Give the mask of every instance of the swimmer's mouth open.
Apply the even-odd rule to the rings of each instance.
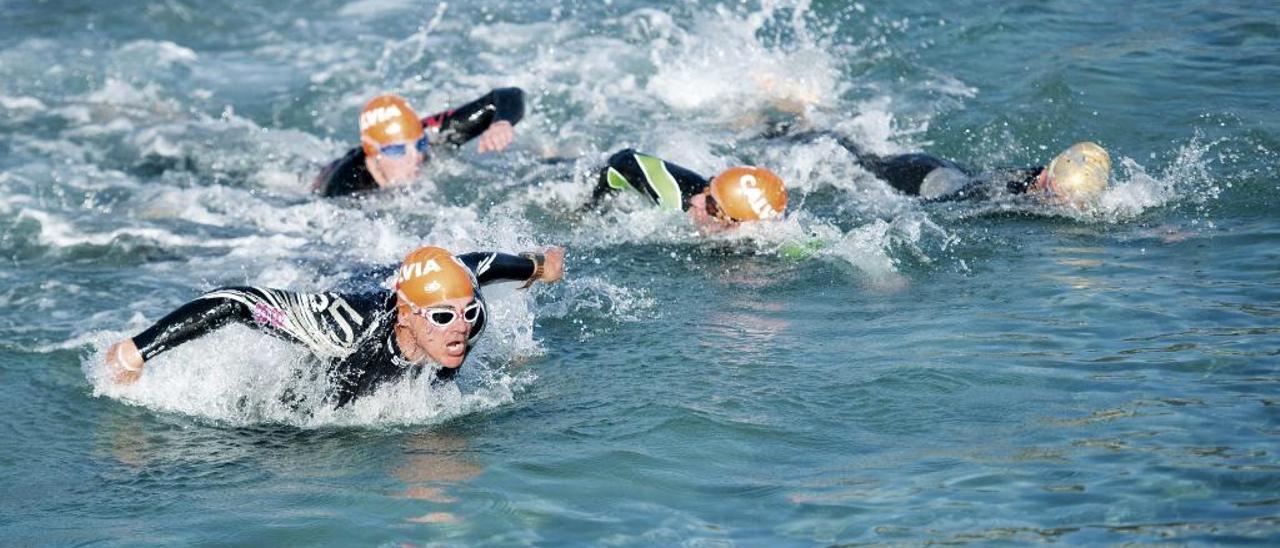
[[[466,341],[462,339],[446,342],[445,349],[447,354],[452,357],[463,357],[466,353]]]

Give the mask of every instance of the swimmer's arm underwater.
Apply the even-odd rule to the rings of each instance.
[[[931,196],[923,196],[926,203],[954,202],[969,200],[987,200],[997,197],[1001,192],[1013,195],[1021,195],[1031,193],[1041,182],[1041,174],[1045,171],[1042,166],[1022,168],[1002,168],[985,172],[971,178],[957,189]]]
[[[806,240],[795,242],[791,242],[781,245],[776,252],[779,257],[787,261],[797,262],[815,257],[830,245],[827,241],[814,237]]]

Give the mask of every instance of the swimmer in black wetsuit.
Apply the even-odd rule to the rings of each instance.
[[[1054,158],[1048,166],[1000,169],[973,174],[954,162],[923,153],[913,153],[881,156],[865,152],[848,138],[823,131],[810,131],[781,137],[805,143],[821,137],[833,138],[852,155],[862,167],[900,192],[934,202],[995,199],[1001,195],[1026,195],[1045,202],[1084,208],[1096,204],[1109,182],[1111,163],[1108,152],[1093,142],[1077,143]]]
[[[514,137],[514,126],[522,119],[524,112],[523,91],[518,88],[499,88],[463,106],[438,113],[420,120],[404,99],[394,95],[384,95],[373,98],[363,109],[360,116],[361,144],[327,166],[314,179],[313,190],[324,197],[341,196],[405,182],[416,176],[418,168],[428,157],[429,145],[447,144],[457,147],[474,138],[479,138],[479,152],[500,151],[506,148]]]
[[[424,247],[408,255],[396,273],[395,289],[361,293],[302,293],[255,287],[230,287],[211,291],[177,309],[135,337],[118,342],[108,349],[106,358],[118,382],[131,383],[141,376],[144,365],[156,356],[235,321],[305,347],[327,365],[333,405],[340,407],[390,381],[420,373],[430,365],[438,365],[437,379],[451,379],[486,326],[486,309],[479,287],[500,281],[557,282],[563,275],[563,248],[550,248],[543,254],[468,253],[455,257],[439,247]]]
[[[626,149],[613,154],[599,173],[598,180],[588,207],[596,207],[606,198],[620,191],[636,191],[657,207],[674,211],[685,210],[697,226],[705,231],[716,231],[730,228],[740,222],[767,220],[780,217],[785,210],[787,198],[785,186],[779,177],[767,169],[750,166],[742,166],[729,168],[710,180],[686,168],[631,149]]]

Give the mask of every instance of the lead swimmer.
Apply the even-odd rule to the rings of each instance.
[[[329,397],[338,408],[388,382],[432,370],[439,380],[453,377],[484,330],[487,318],[485,302],[479,288],[496,282],[523,281],[526,288],[535,282],[554,283],[563,277],[564,249],[552,246],[541,253],[508,254],[482,251],[455,256],[442,248],[428,246],[411,252],[396,271],[393,291],[304,293],[257,287],[227,287],[213,290],[182,306],[136,336],[119,341],[109,348],[105,358],[118,383],[131,383],[139,379],[155,357],[231,323],[238,323],[305,347],[327,371],[332,385]]]

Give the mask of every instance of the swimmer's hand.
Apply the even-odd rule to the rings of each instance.
[[[543,252],[545,259],[543,266],[543,272],[540,281],[547,283],[553,283],[557,282],[563,278],[564,270],[564,261],[565,251],[563,247],[556,246],[547,248]]]
[[[514,129],[511,123],[505,120],[501,120],[491,124],[479,137],[479,141],[478,152],[483,153],[494,151],[502,151],[511,143],[514,137]]]
[[[817,255],[827,247],[827,242],[817,238],[813,238],[802,242],[793,242],[785,244],[777,250],[778,256],[787,261],[801,261],[809,259]]]
[[[144,360],[132,339],[126,339],[112,345],[106,352],[106,362],[111,371],[116,382],[122,384],[131,384],[139,379],[143,370]]]

